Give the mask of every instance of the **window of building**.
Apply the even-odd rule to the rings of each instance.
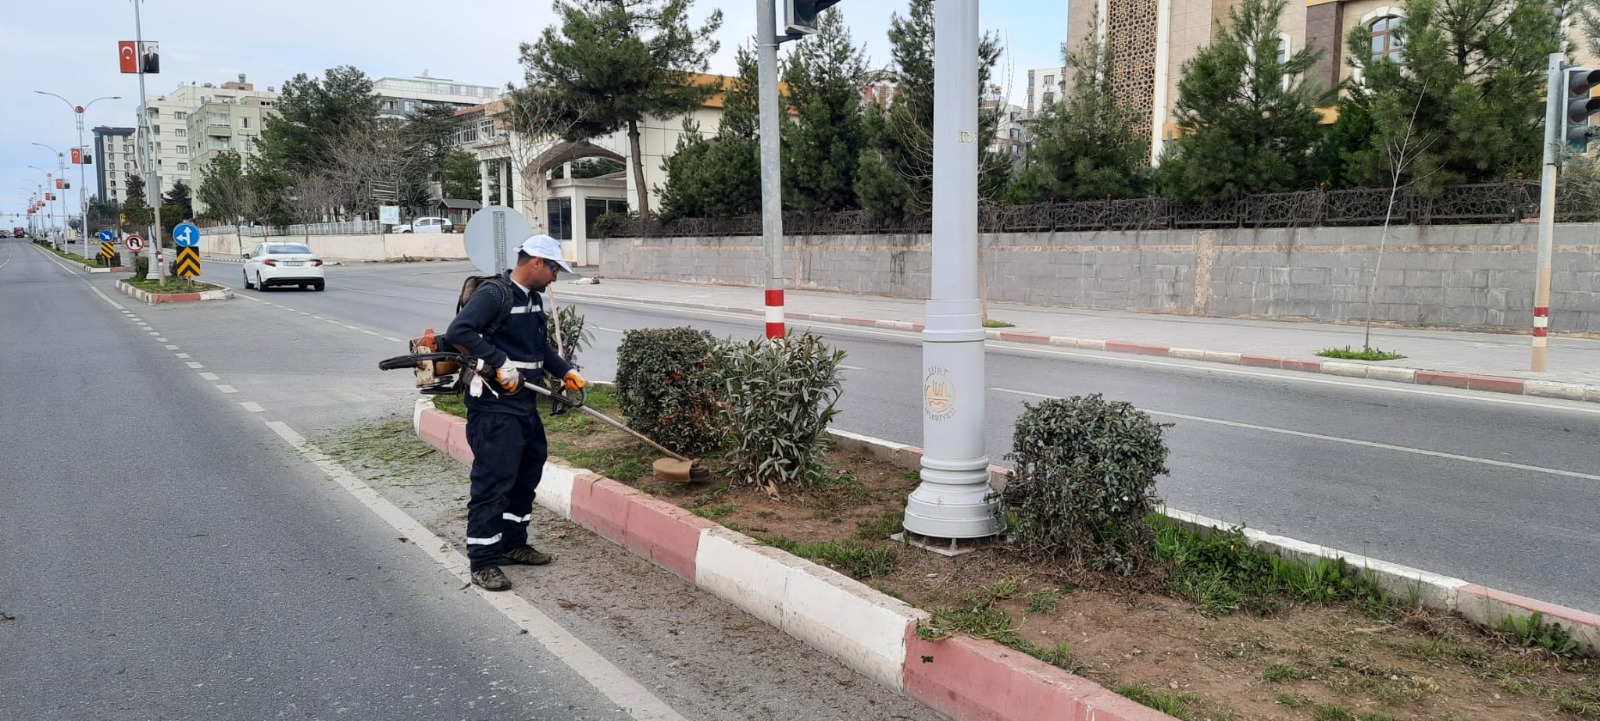
[[[184,145],[178,145],[177,148],[177,153],[181,155],[186,155],[188,152],[188,146]]]
[[[188,163],[183,162],[179,162],[177,168],[180,172],[183,171],[189,170]]]
[[[1371,58],[1375,60],[1387,58],[1392,60],[1399,61],[1403,46],[1403,39],[1393,32],[1398,28],[1400,18],[1394,14],[1376,19],[1368,25],[1371,35]]]
[[[1055,92],[1044,92],[1042,98],[1043,104],[1047,106],[1055,102]]]
[[[151,125],[151,131],[153,135],[161,135],[161,125]]]
[[[1009,130],[1009,135],[1010,139],[1015,140],[1021,140],[1021,130],[1017,128],[1013,128]]]
[[[627,201],[618,199],[594,198],[586,198],[584,202],[584,221],[586,229],[586,238],[595,238],[594,228],[596,220],[603,215],[610,213],[625,214],[629,211]]]
[[[552,198],[547,201],[547,211],[549,235],[558,240],[572,240],[572,204],[570,198]]]
[[[1046,86],[1053,86],[1055,82],[1055,75],[1045,75],[1043,84]]]
[[[188,116],[187,112],[178,111],[173,114],[174,119],[181,120],[185,120]]]

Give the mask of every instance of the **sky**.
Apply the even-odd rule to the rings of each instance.
[[[534,41],[555,16],[548,0],[335,0],[278,0],[249,2],[181,0],[143,0],[140,9],[144,39],[160,42],[162,73],[145,77],[150,97],[166,94],[181,84],[234,81],[241,72],[259,88],[276,87],[300,72],[318,76],[328,67],[354,65],[372,77],[421,75],[496,86],[524,78],[518,59],[520,43]],[[78,105],[103,96],[120,96],[121,100],[100,100],[85,112],[84,145],[93,145],[92,127],[100,125],[131,127],[136,123],[139,92],[137,76],[118,73],[117,41],[134,39],[134,0],[56,0],[19,12],[23,0],[3,0],[10,9],[0,27],[0,224],[11,227],[46,174],[29,166],[56,172],[56,155],[35,142],[66,152],[78,142],[73,112],[65,102],[33,91],[52,92]],[[990,0],[980,4],[980,26],[998,33],[1007,50],[994,77],[1016,103],[1023,104],[1027,68],[1058,66],[1067,26],[1067,0]],[[846,0],[838,5],[857,44],[864,45],[873,68],[890,64],[887,33],[893,14],[906,14],[907,0]],[[695,0],[696,21],[721,9],[720,49],[711,59],[711,72],[734,73],[734,50],[755,34],[756,0]],[[76,214],[79,172],[68,164],[68,203]],[[86,169],[90,196],[96,185],[92,166]]]

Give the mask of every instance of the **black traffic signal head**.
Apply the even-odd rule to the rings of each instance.
[[[824,10],[838,3],[840,0],[787,0],[785,33],[790,36],[801,36],[815,33],[818,15]]]
[[[1600,98],[1591,97],[1592,90],[1600,81],[1600,69],[1569,67],[1564,69],[1564,110],[1562,120],[1562,139],[1572,149],[1581,153],[1587,150],[1590,116],[1600,110]]]

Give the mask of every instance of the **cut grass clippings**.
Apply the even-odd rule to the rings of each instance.
[[[1015,327],[1014,324],[1006,321],[994,319],[987,319],[983,321],[983,327],[988,328],[1006,328]]]
[[[931,640],[962,633],[1002,643],[1179,718],[1290,721],[1314,719],[1495,721],[1517,719],[1600,721],[1600,661],[1572,656],[1560,632],[1540,618],[1486,630],[1454,616],[1421,609],[1415,597],[1394,597],[1379,590],[1370,576],[1340,561],[1294,562],[1251,548],[1238,529],[1200,532],[1160,516],[1152,517],[1158,566],[1129,578],[1028,560],[997,545],[952,559],[924,553],[887,538],[900,530],[906,496],[918,484],[918,474],[861,453],[829,451],[829,481],[814,489],[788,491],[779,501],[727,474],[715,458],[700,459],[713,470],[710,480],[693,484],[660,482],[649,476],[655,452],[632,438],[574,410],[551,417],[548,400],[540,404],[552,455],[617,480],[766,543],[855,577],[880,591],[930,612],[916,632]],[[591,385],[589,405],[618,418],[614,387]],[[439,409],[465,415],[459,397],[435,397]]]
[[[1365,347],[1358,351],[1347,345],[1343,348],[1327,348],[1317,352],[1317,356],[1341,359],[1371,361],[1385,361],[1403,359],[1405,355],[1369,347]]]

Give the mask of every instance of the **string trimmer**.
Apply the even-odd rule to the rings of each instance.
[[[527,378],[522,385],[569,408],[576,409],[631,435],[668,457],[657,459],[652,466],[654,475],[658,480],[679,482],[698,481],[709,477],[709,470],[702,464],[666,448],[652,439],[603,413],[586,405],[587,389],[581,390],[575,399],[560,391],[552,391]],[[478,366],[478,360],[463,353],[443,352],[409,354],[386,359],[379,363],[380,370],[393,370],[412,369],[420,372],[452,364],[463,373]],[[474,371],[490,383],[495,382],[493,370]]]

